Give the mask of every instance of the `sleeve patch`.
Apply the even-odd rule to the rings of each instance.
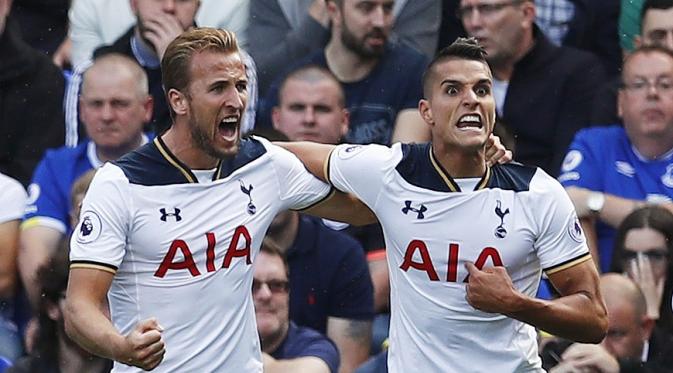
[[[95,212],[91,211],[86,211],[82,213],[79,226],[76,232],[76,241],[82,244],[85,244],[93,242],[99,238],[102,230],[102,223],[100,218]]]

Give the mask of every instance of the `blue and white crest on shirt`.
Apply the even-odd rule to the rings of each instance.
[[[570,237],[576,242],[580,243],[584,242],[584,237],[582,229],[578,218],[575,215],[574,219],[570,220],[570,222],[568,226],[568,232]]]
[[[673,188],[673,164],[669,164],[666,168],[664,175],[662,175],[661,180],[664,185],[669,188]]]
[[[86,211],[82,213],[79,226],[76,231],[77,238],[76,238],[78,242],[84,244],[92,242],[96,240],[100,236],[102,228],[101,218],[93,211]]]
[[[340,148],[338,151],[338,157],[345,160],[351,158],[356,155],[364,149],[362,145],[351,145],[353,146],[348,146],[344,148]]]
[[[582,153],[577,150],[571,150],[566,155],[562,164],[562,172],[566,172],[570,171],[574,169],[582,162],[583,158]]]

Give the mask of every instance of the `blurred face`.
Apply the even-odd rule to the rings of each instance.
[[[261,251],[254,264],[253,283],[252,293],[254,302],[257,326],[263,347],[271,342],[280,340],[286,335],[289,324],[289,289],[287,273],[282,259],[278,256],[269,254]]]
[[[145,24],[149,22],[165,22],[171,19],[176,22],[185,30],[193,26],[195,17],[199,6],[199,0],[131,0],[131,5],[137,17],[141,31],[145,31]]]
[[[311,141],[329,144],[337,144],[346,133],[348,129],[348,113],[340,102],[340,89],[334,81],[326,79],[315,81],[310,81],[295,79],[289,79],[281,92],[279,107],[274,107],[273,116],[274,127],[293,141]]]
[[[606,336],[601,343],[611,355],[620,358],[629,358],[640,359],[642,352],[644,341],[648,339],[648,334],[645,329],[644,324],[645,320],[640,320],[636,317],[634,309],[628,302],[616,297],[616,299],[607,299],[606,304],[608,315],[608,331]]]
[[[190,82],[185,96],[188,108],[186,112],[189,122],[190,131],[196,146],[211,157],[220,158],[231,157],[237,154],[240,142],[240,125],[247,101],[247,80],[244,66],[237,52],[225,54],[216,52],[205,51],[194,55],[190,63]]]
[[[133,149],[140,144],[143,127],[152,117],[152,99],[147,93],[143,94],[137,84],[135,75],[125,69],[99,68],[95,65],[85,75],[80,102],[80,114],[88,135],[99,149],[112,153],[124,153]]]
[[[492,77],[489,69],[483,62],[459,59],[450,59],[434,66],[430,84],[428,100],[421,100],[420,109],[423,118],[432,128],[433,145],[437,141],[442,142],[445,146],[470,150],[478,150],[482,148],[493,129],[495,118],[495,104],[492,92]]]
[[[643,228],[635,228],[628,231],[625,237],[624,244],[624,252],[622,258],[623,262],[622,267],[629,276],[637,282],[642,275],[642,271],[651,270],[656,284],[660,280],[665,280],[669,257],[669,251],[665,236],[659,232],[649,227]]]
[[[531,2],[516,0],[461,0],[458,15],[461,20],[468,35],[477,38],[481,46],[485,48],[488,54],[487,58],[491,63],[512,60],[524,45],[524,39],[532,24],[535,15],[534,6]]]
[[[652,9],[648,10],[642,22],[641,31],[640,42],[645,45],[658,45],[673,50],[673,8],[663,10],[661,9]]]
[[[343,0],[343,5],[340,11],[341,18],[339,23],[341,26],[341,40],[345,47],[352,51],[363,58],[378,58],[383,54],[385,45],[389,36],[394,22],[393,15],[393,0]],[[330,3],[331,6],[337,6],[333,3]]]
[[[618,105],[619,113],[623,119],[625,128],[631,140],[636,143],[642,139],[649,139],[653,140],[673,138],[673,58],[660,52],[636,53],[627,61],[623,71],[624,88],[619,91]]]

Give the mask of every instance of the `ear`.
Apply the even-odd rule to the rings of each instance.
[[[617,114],[619,118],[623,118],[623,103],[625,99],[624,95],[624,91],[620,89],[618,93],[617,102]]]
[[[279,128],[281,127],[280,122],[280,109],[278,106],[274,106],[272,110],[271,117],[274,130],[275,129],[281,132],[284,132]]]
[[[633,41],[634,47],[637,48],[641,47],[643,43],[642,36],[640,35],[635,35]]]
[[[133,14],[137,16],[138,11],[136,10],[138,9],[137,0],[130,0],[130,6],[133,13]]]
[[[642,333],[642,340],[647,342],[650,338],[655,325],[655,321],[647,316],[643,316],[641,323]]]
[[[46,313],[49,318],[54,321],[59,321],[62,317],[61,311],[57,303],[54,303],[50,301],[46,301]]]
[[[326,2],[326,6],[328,15],[330,19],[332,27],[336,25],[340,25],[341,23],[341,9],[340,9],[338,4],[334,1],[329,0],[325,0]]]
[[[145,111],[144,119],[144,123],[148,123],[151,121],[153,113],[154,101],[152,96],[148,95],[143,106],[143,107]]]
[[[531,1],[525,1],[520,5],[522,11],[524,15],[524,23],[525,21],[528,28],[532,28],[532,24],[535,22],[536,14],[536,8],[533,2]]]
[[[186,96],[181,92],[176,89],[172,88],[168,91],[167,97],[168,95],[168,100],[169,104],[173,110],[177,115],[186,115],[189,107]]]
[[[349,129],[350,123],[350,112],[345,108],[342,109],[342,121],[340,125],[341,127],[341,132],[340,130],[341,137],[342,139],[346,135]]]
[[[423,119],[428,125],[433,126],[434,126],[434,120],[432,114],[432,113],[429,102],[425,99],[421,99],[419,102],[419,111]]]

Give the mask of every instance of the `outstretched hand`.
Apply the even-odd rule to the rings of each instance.
[[[144,370],[151,370],[157,367],[162,360],[166,351],[162,336],[163,329],[154,317],[140,322],[136,326],[125,338],[126,343],[126,347],[119,361],[126,364],[138,367]]]
[[[468,283],[466,285],[466,298],[469,304],[476,309],[486,312],[506,314],[514,311],[516,300],[520,294],[515,290],[512,282],[505,268],[501,266],[491,267],[487,267],[480,269],[471,262],[467,262],[465,266],[469,273]]]

